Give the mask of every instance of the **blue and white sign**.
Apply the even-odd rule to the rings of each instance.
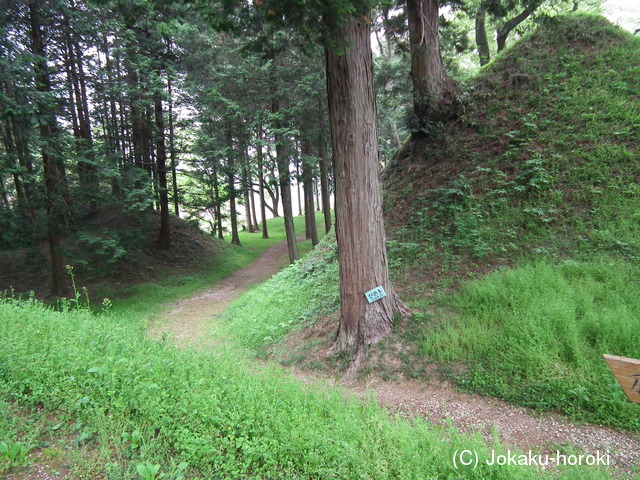
[[[367,298],[368,302],[368,303],[372,303],[385,297],[386,297],[386,293],[382,286],[379,286],[365,293],[365,297]]]

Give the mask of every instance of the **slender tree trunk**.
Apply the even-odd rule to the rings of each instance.
[[[307,227],[306,232],[306,237],[312,241],[312,246],[316,246],[319,243],[315,216],[313,182],[314,177],[312,165],[310,165],[311,153],[311,143],[306,137],[301,140],[301,150],[302,176],[304,199],[304,205],[305,223]]]
[[[283,213],[289,258],[291,263],[299,259],[294,223],[293,219],[289,164],[289,160],[286,154],[286,150],[281,132],[282,126],[277,116],[280,109],[280,104],[276,97],[277,93],[274,86],[272,86],[272,112],[276,118],[274,129],[274,133],[279,183],[283,207]]]
[[[154,104],[155,116],[155,121],[157,129],[157,137],[156,142],[157,154],[156,161],[158,184],[158,188],[160,211],[161,220],[160,225],[160,230],[157,242],[157,247],[162,250],[167,250],[170,246],[170,220],[168,191],[166,161],[167,157],[166,153],[164,119],[162,101],[158,95],[155,100]]]
[[[228,180],[229,184],[230,200],[229,198],[230,206],[231,237],[231,244],[240,246],[241,244],[239,237],[237,216],[236,195],[235,187],[234,182],[235,180],[233,172],[233,161],[229,167]]]
[[[253,189],[253,179],[251,169],[250,167],[248,170],[248,184],[249,200],[251,208],[252,221],[253,227],[253,233],[260,231],[260,226],[257,219],[254,190]]]
[[[292,208],[292,200],[290,180],[289,163],[280,134],[276,134],[276,154],[278,166],[280,193],[282,200],[284,221],[289,257],[291,263],[299,259]],[[280,129],[280,126],[275,127]]]
[[[72,115],[73,132],[76,139],[76,149],[78,156],[77,166],[79,179],[82,187],[81,196],[83,203],[89,206],[89,214],[94,215],[98,208],[96,196],[99,190],[93,147],[93,142],[86,86],[86,82],[82,58],[81,48],[74,38],[69,21],[65,19],[67,33],[66,52],[66,64],[69,89],[70,111]]]
[[[245,208],[245,214],[247,226],[247,231],[250,233],[254,233],[254,226],[252,217],[251,206],[249,196],[249,189],[248,174],[246,164],[242,169],[242,175],[243,193]]]
[[[296,177],[296,186],[297,196],[299,211],[298,216],[303,216],[303,205],[301,195],[301,180],[300,163],[300,159],[297,153],[295,157]]]
[[[23,216],[27,211],[28,202],[20,173],[20,170],[14,159],[17,159],[18,154],[11,130],[11,123],[8,118],[4,123],[0,123],[0,129],[2,132],[2,138],[6,156],[8,160],[7,164],[17,168],[11,168],[13,181],[16,195],[17,209]],[[0,89],[3,85],[0,82]]]
[[[219,165],[216,159],[213,170],[213,177],[214,199],[214,204],[216,215],[217,231],[218,237],[221,241],[224,239],[223,231],[222,216],[218,174]]]
[[[259,192],[261,216],[262,228],[262,239],[269,239],[266,215],[265,195],[264,188],[264,163],[262,143],[261,142],[263,133],[262,131],[262,127],[259,127],[258,134],[258,141],[256,147],[257,151],[258,173],[259,177],[258,181],[259,185]]]
[[[320,172],[321,195],[322,201],[322,208],[326,234],[330,231],[332,224],[329,187],[328,161],[327,158],[325,145],[323,108],[322,105],[322,101],[320,98],[319,119],[318,149]]]
[[[60,142],[60,131],[55,112],[48,108],[39,112],[39,130],[42,143],[42,157],[44,177],[47,220],[47,232],[52,271],[52,295],[61,296],[65,294],[63,261],[59,249],[61,241],[61,220],[65,213],[65,200],[68,196],[66,185],[66,176]],[[37,91],[46,96],[50,96],[53,91],[46,58],[45,42],[37,0],[28,0],[31,46],[32,53],[37,56],[34,67],[34,79]]]
[[[269,178],[275,181],[267,181],[263,184],[272,201],[272,206],[265,204],[275,218],[280,218],[279,210],[280,196],[279,181],[274,180],[279,178],[276,172],[276,165],[277,161],[272,157],[269,150],[267,152],[270,160],[268,163],[269,167]]]
[[[170,160],[172,179],[173,200],[174,206],[174,210],[176,217],[179,217],[179,198],[177,180],[177,154],[175,138],[174,116],[173,111],[173,93],[171,75],[169,75],[167,80],[169,99],[169,140]]]
[[[20,128],[15,117],[12,117],[9,126],[12,132],[12,136],[15,146],[18,162],[20,172],[24,172],[24,174],[16,172],[14,175],[14,186],[16,179],[22,184],[24,199],[25,212],[30,219],[32,223],[36,224],[37,220],[37,214],[35,206],[35,200],[34,196],[35,192],[34,181],[35,174],[33,166],[33,161],[32,154],[28,147],[28,142]]]
[[[239,237],[238,230],[237,213],[236,202],[237,192],[235,186],[235,169],[236,171],[233,147],[233,139],[230,124],[228,127],[227,139],[229,152],[227,163],[228,186],[229,190],[230,215],[231,229],[231,244],[240,246],[241,244]]]
[[[383,12],[383,26],[385,37],[386,48],[383,47],[382,43],[379,38],[381,54],[383,54],[387,65],[391,70],[392,58],[393,58],[391,44],[392,46],[392,28],[389,23],[389,7],[386,7]],[[392,134],[392,138],[396,149],[401,148],[402,144],[398,132],[397,123],[392,113],[394,109],[388,114],[388,120]],[[390,77],[384,88],[391,89],[392,85],[392,81]]]
[[[497,51],[500,52],[505,49],[507,38],[510,32],[531,15],[543,2],[543,0],[539,0],[529,4],[520,14],[519,14],[506,22],[497,32]]]
[[[403,306],[394,291],[389,279],[382,205],[382,193],[380,180],[375,97],[369,22],[364,17],[348,18],[334,24],[325,18],[325,25],[333,39],[341,39],[346,51],[341,55],[327,49],[326,62],[329,109],[335,173],[336,215],[336,232],[340,270],[340,291],[341,311],[340,324],[336,340],[332,348],[333,353],[346,352],[354,355],[349,372],[355,372],[364,358],[364,347],[382,339],[391,331],[394,315],[403,311]],[[377,287],[384,287],[387,296],[369,304],[364,293]]]
[[[491,56],[488,41],[486,30],[486,7],[480,6],[476,12],[475,21],[475,38],[479,57],[480,65],[483,66],[489,63],[491,59]]]
[[[8,211],[11,211],[11,206],[7,192],[7,190],[5,184],[5,179],[4,177],[0,177],[0,196],[2,197],[5,209]]]

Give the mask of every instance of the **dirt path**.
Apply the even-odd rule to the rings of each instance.
[[[414,380],[404,380],[397,382],[387,382],[377,379],[351,384],[349,388],[360,395],[373,391],[381,405],[407,415],[417,415],[437,424],[451,424],[462,432],[481,433],[490,445],[496,437],[502,445],[555,456],[558,451],[562,454],[609,455],[609,465],[622,474],[637,475],[633,478],[640,478],[640,436],[597,425],[577,425],[558,415],[538,414],[528,409],[518,407],[497,399],[458,392],[451,384],[433,381],[428,384]]]
[[[263,282],[282,269],[289,263],[287,246],[286,242],[281,242],[269,248],[250,265],[223,279],[218,285],[195,296],[169,305],[166,312],[161,317],[154,320],[149,327],[148,336],[155,338],[160,338],[166,333],[170,341],[174,341],[181,346],[211,343],[211,339],[207,339],[208,329],[214,321],[216,316],[226,309],[229,305],[251,286]]]
[[[305,382],[321,381],[330,386],[339,384],[359,396],[374,394],[381,405],[406,416],[419,416],[437,424],[449,424],[464,432],[482,434],[490,445],[497,438],[503,446],[554,456],[558,452],[563,454],[608,455],[609,464],[617,473],[640,478],[640,436],[596,425],[577,425],[558,415],[537,415],[532,411],[495,399],[457,392],[451,384],[433,381],[428,384],[416,380],[384,381],[375,378],[347,383],[339,380],[325,378],[321,379],[314,373],[293,369],[292,375]],[[288,264],[286,243],[282,242],[270,248],[252,264],[223,280],[217,286],[194,297],[171,304],[162,318],[152,324],[149,334],[157,338],[166,333],[181,346],[210,344],[216,342],[207,337],[209,326],[215,321],[215,317],[252,285],[267,279]]]

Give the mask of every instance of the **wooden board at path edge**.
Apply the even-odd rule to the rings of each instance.
[[[640,403],[640,360],[623,357],[604,354],[603,356],[606,362],[623,389],[629,400],[635,403]]]

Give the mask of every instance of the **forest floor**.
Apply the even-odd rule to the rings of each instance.
[[[449,382],[433,379],[428,382],[411,379],[383,380],[374,374],[357,380],[347,381],[334,375],[292,367],[284,367],[294,376],[305,383],[320,382],[329,387],[341,387],[363,398],[373,395],[380,405],[402,416],[418,416],[436,424],[452,426],[463,432],[481,434],[490,446],[495,439],[504,447],[554,457],[558,454],[569,455],[608,455],[607,460],[616,476],[633,476],[638,474],[638,453],[640,449],[640,436],[593,424],[578,425],[557,414],[539,414],[531,410],[512,405],[498,399],[460,392]],[[251,286],[267,279],[288,264],[286,241],[267,249],[254,263],[224,279],[217,285],[190,298],[169,304],[163,313],[149,325],[149,337],[160,338],[165,334],[180,347],[208,347],[223,341],[210,336],[209,332],[218,315]],[[555,465],[550,460],[548,469]]]

